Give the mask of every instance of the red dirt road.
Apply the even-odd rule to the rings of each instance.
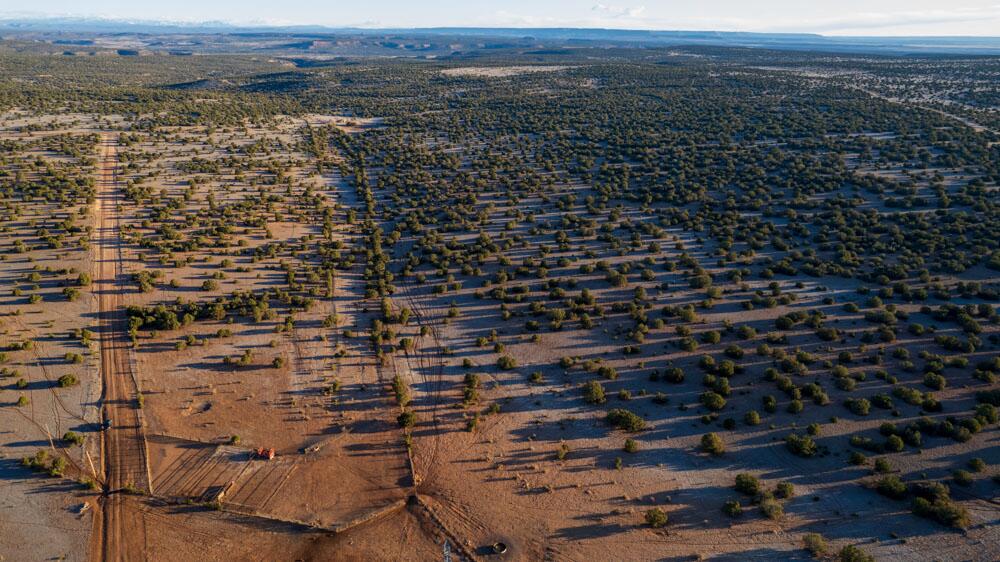
[[[142,518],[126,519],[127,490],[150,492],[146,446],[138,393],[129,355],[124,295],[127,281],[122,263],[122,244],[119,234],[119,204],[121,197],[118,182],[117,141],[110,133],[102,137],[98,176],[96,254],[93,275],[99,303],[99,331],[100,335],[103,419],[111,427],[102,433],[102,467],[104,475],[104,494],[101,517],[96,518],[91,548],[91,558],[109,561],[144,559]]]

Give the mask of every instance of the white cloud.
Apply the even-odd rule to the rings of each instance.
[[[655,4],[648,10],[643,6],[631,6],[598,2],[585,11],[569,13],[564,15],[521,13],[504,10],[480,17],[477,23],[485,26],[534,27],[580,27],[621,29],[672,30],[696,30],[817,33],[831,35],[883,35],[890,36],[913,35],[967,35],[1000,36],[1000,4],[924,9],[870,11],[846,10],[810,10],[808,15],[793,11],[754,14],[734,13],[727,15],[707,14],[702,10],[671,11]]]
[[[777,25],[765,26],[761,28],[770,31],[792,31],[830,33],[839,33],[916,28],[949,24],[991,21],[1000,21],[1000,4],[988,7],[978,8],[958,8],[950,10],[934,10],[891,12],[860,12],[847,17],[790,21],[783,21]],[[1000,33],[1000,25],[996,30]]]
[[[755,22],[743,19],[728,17],[662,17],[647,10],[645,6],[639,6],[627,8],[602,4],[597,4],[587,12],[565,16],[541,15],[519,13],[503,10],[479,17],[475,23],[485,26],[538,28],[543,27],[562,27],[655,30],[745,30]]]
[[[313,0],[282,0],[280,9],[261,0],[172,0],[155,13],[128,0],[102,0],[103,7],[120,6],[114,17],[122,19],[163,19],[176,22],[215,20],[243,24],[253,23],[282,24],[304,23],[364,27],[476,26],[519,27],[566,27],[663,30],[701,30],[779,32],[809,32],[836,35],[1000,35],[1000,3],[996,0],[949,0],[947,4],[937,0],[770,0],[689,0],[685,2],[661,0],[513,0],[492,3],[481,0],[434,0],[442,6],[454,4],[455,9],[425,10],[400,0],[374,0],[346,5],[341,9],[317,8]],[[95,5],[96,0],[32,0],[37,5],[64,16],[101,15],[93,13],[79,13],[86,5]],[[3,7],[5,0],[0,0],[0,18],[42,14],[10,11]],[[223,10],[233,3],[247,5],[245,10]],[[180,6],[198,5],[197,9],[179,10]],[[385,6],[398,4],[398,9],[388,10]]]
[[[620,18],[624,17],[631,18],[639,18],[646,10],[645,6],[628,7],[613,5],[609,5],[598,3],[592,7],[591,11],[596,12],[605,17]]]

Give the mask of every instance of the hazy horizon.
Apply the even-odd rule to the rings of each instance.
[[[218,23],[237,26],[317,26],[337,28],[390,28],[473,27],[492,28],[594,28],[624,30],[757,32],[766,33],[809,33],[830,36],[871,36],[875,37],[940,36],[994,37],[1000,35],[1000,4],[995,0],[956,0],[944,8],[940,2],[928,0],[866,2],[861,0],[802,4],[787,0],[767,0],[750,4],[730,0],[673,3],[624,1],[613,3],[570,0],[555,0],[543,3],[514,0],[496,4],[479,1],[430,0],[417,4],[395,0],[382,0],[361,5],[337,3],[319,6],[308,0],[288,0],[278,5],[270,2],[223,0],[210,3],[181,0],[153,6],[118,0],[94,0],[87,2],[64,0],[37,0],[30,10],[0,10],[0,19],[84,18],[181,24]]]

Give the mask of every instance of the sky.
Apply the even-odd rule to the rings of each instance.
[[[152,2],[133,0],[0,0],[0,17],[73,16],[152,21],[191,22],[217,21],[238,24],[279,25],[305,24],[338,27],[439,27],[452,26],[500,27],[598,27],[624,29],[699,30],[783,32],[806,32],[830,35],[956,35],[1000,36],[1000,0],[577,0],[169,0]]]

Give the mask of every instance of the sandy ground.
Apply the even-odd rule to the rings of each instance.
[[[638,356],[622,355],[629,319],[615,314],[590,331],[570,322],[561,330],[540,329],[535,343],[523,328],[530,315],[502,320],[496,300],[476,298],[473,284],[441,296],[411,279],[401,279],[392,304],[412,308],[413,320],[397,330],[416,344],[378,363],[365,332],[380,307],[364,298],[364,280],[358,264],[337,270],[332,297],[319,292],[310,310],[291,312],[276,305],[274,317],[195,321],[174,331],[138,330],[133,356],[148,445],[150,496],[118,495],[113,516],[145,530],[135,541],[151,560],[197,560],[220,556],[243,560],[436,560],[451,556],[491,560],[490,545],[505,542],[510,560],[803,559],[802,535],[819,531],[836,547],[858,543],[881,560],[989,560],[998,554],[996,488],[987,472],[953,494],[971,513],[973,527],[960,534],[910,514],[908,507],[866,489],[871,470],[847,465],[850,434],[875,436],[887,413],[853,416],[842,404],[845,398],[890,390],[859,358],[849,371],[869,374],[852,393],[836,389],[819,364],[847,350],[859,356],[884,347],[884,366],[906,386],[920,387],[922,375],[891,356],[892,348],[934,349],[929,335],[863,347],[864,314],[845,312],[844,302],[862,302],[856,282],[833,279],[783,280],[778,285],[796,300],[770,308],[743,309],[741,305],[769,283],[724,284],[728,292],[700,315],[694,335],[717,328],[723,341],[683,353],[674,346],[676,319],[649,333]],[[122,179],[149,175],[153,196],[183,201],[185,212],[226,204],[265,220],[236,227],[224,244],[162,254],[140,244],[155,228],[145,225],[161,202],[123,203],[123,273],[163,272],[150,293],[129,284],[121,303],[144,306],[220,298],[238,289],[273,290],[289,284],[281,264],[294,258],[306,263],[316,237],[353,241],[359,234],[345,212],[362,204],[335,167],[318,173],[295,145],[302,122],[289,119],[272,126],[215,131],[175,128],[119,149],[153,155]],[[7,377],[0,393],[0,453],[0,555],[13,559],[48,557],[83,559],[95,509],[78,512],[82,503],[95,500],[74,483],[33,474],[17,466],[18,458],[49,447],[47,434],[80,429],[96,459],[97,346],[78,364],[65,362],[65,352],[86,350],[73,338],[49,336],[96,324],[96,297],[87,290],[79,300],[44,306],[6,295],[1,300],[5,343],[35,339],[34,349],[11,352],[10,365],[22,370],[28,385],[20,389]],[[782,313],[815,308],[827,313],[827,323],[848,333],[843,339],[821,344],[808,329],[791,330],[784,346],[816,354],[816,366],[795,383],[822,382],[832,403],[787,413],[789,399],[761,376],[772,360],[753,354]],[[894,469],[912,478],[944,479],[975,455],[1000,465],[996,428],[988,428],[965,443],[929,436],[925,447],[890,456]],[[609,287],[601,273],[577,274],[580,261],[549,272],[550,277],[575,277],[603,302],[627,300],[635,285],[644,286],[658,307],[701,299],[702,292],[687,288],[685,273],[656,270],[655,277],[623,289]],[[738,430],[726,431],[718,419],[703,423],[701,355],[720,357],[731,343],[746,349],[723,416],[736,419]],[[795,484],[796,496],[784,502],[785,517],[770,521],[744,499],[745,515],[735,520],[722,515],[722,503],[740,497],[732,488],[736,472],[752,472],[771,489],[781,481]],[[616,367],[622,377],[604,381],[610,407],[627,407],[642,416],[650,428],[632,436],[609,428],[601,416],[607,409],[583,403],[579,385],[597,377],[578,366],[587,359]],[[0,276],[15,284],[37,263],[88,265],[88,253],[38,249],[0,263]],[[221,179],[185,168],[195,160],[222,160],[232,147],[255,147],[253,172],[220,171]],[[408,452],[388,382],[397,374],[408,383],[418,420]],[[966,369],[949,371],[949,387],[936,395],[964,412],[973,406],[972,391],[982,387]],[[817,441],[829,452],[807,460],[791,455],[781,440],[814,422],[822,425]],[[665,249],[682,243],[703,268],[718,271],[711,243],[668,228]],[[498,238],[511,204],[501,194],[483,194],[480,204],[494,203],[490,234]],[[474,344],[493,330],[519,366],[500,371],[492,347]],[[522,224],[514,231],[529,243],[508,253],[518,263],[549,235]],[[594,251],[614,265],[638,258],[614,255],[592,240],[578,240],[566,255]],[[333,229],[326,234],[305,189],[335,207]],[[697,450],[706,430],[720,433],[728,451],[716,458]],[[314,116],[314,121],[354,133],[377,123]],[[462,404],[463,377],[471,371],[482,380],[477,402]],[[654,506],[665,510],[671,523],[660,531],[643,525],[643,513]],[[680,366],[687,376],[682,384],[650,380],[652,370]],[[759,335],[743,341],[723,328],[727,319],[752,325]],[[261,190],[280,197],[264,210],[238,207]],[[534,198],[519,205],[541,209],[536,221],[557,220],[559,211]],[[897,401],[896,424],[915,420],[920,409]],[[48,383],[72,369],[82,384],[62,390]],[[85,449],[57,447],[62,452],[86,473]],[[741,415],[752,408],[762,412],[763,424],[746,428]],[[54,303],[62,288],[42,281],[38,290]],[[915,305],[903,305],[915,322],[935,323]],[[273,183],[267,166],[285,167],[286,184]],[[777,396],[777,412],[763,413],[761,395]],[[25,218],[4,236],[30,237]],[[225,363],[248,350],[254,353],[248,366]],[[257,447],[276,449],[275,460],[255,458]],[[579,359],[571,370],[557,366],[563,355]],[[677,248],[662,250],[657,259],[679,259]],[[627,437],[638,441],[637,453],[622,451]],[[975,357],[985,359],[998,350],[987,343]],[[186,237],[201,226],[176,222]],[[31,408],[14,405],[21,394],[29,395]],[[989,272],[972,271],[966,277],[989,278]],[[998,330],[987,325],[983,340]],[[449,318],[453,303],[462,313]]]
[[[344,532],[355,525],[399,510],[411,493],[411,475],[405,447],[393,421],[397,412],[385,393],[379,374],[364,344],[344,337],[337,328],[322,326],[323,319],[336,313],[343,328],[355,326],[356,302],[362,290],[358,276],[349,271],[335,280],[337,296],[321,300],[307,312],[296,314],[296,328],[290,332],[277,332],[281,317],[254,324],[201,322],[171,334],[140,334],[135,352],[136,378],[141,389],[149,450],[152,497],[163,501],[195,505],[218,502],[223,511],[277,524]],[[252,290],[280,286],[281,275],[273,270],[280,259],[261,262],[240,257],[238,252],[226,258],[232,262],[217,289],[207,292],[220,295],[236,288]],[[169,278],[180,282],[178,287],[163,286],[150,294],[128,289],[125,293],[126,304],[147,305],[189,293],[219,261],[197,258],[189,265],[168,270]],[[292,220],[269,223],[264,234],[249,237],[251,249],[272,244],[294,246],[317,229],[305,223]],[[130,246],[124,254],[124,267],[129,273],[160,267],[144,258],[143,251]],[[226,366],[221,359],[240,354],[245,349],[256,350],[254,365],[247,367]],[[171,169],[179,159],[170,144],[149,144],[164,156],[156,165]],[[256,459],[253,452],[256,447],[276,448],[277,459],[270,461]],[[193,338],[201,344],[177,348],[173,342]],[[142,210],[127,203],[122,211],[128,215]],[[166,189],[179,189],[167,176],[161,183]],[[326,390],[335,381],[339,388],[331,397]],[[231,330],[232,336],[214,337],[219,330]],[[278,368],[270,364],[276,357],[287,362]],[[238,191],[228,199],[238,202]]]
[[[97,496],[83,490],[75,484],[51,480],[45,477],[31,475],[19,467],[9,465],[9,459],[5,459],[0,475],[0,555],[6,560],[52,560],[83,561],[88,560],[87,545],[93,521]]]
[[[0,236],[5,255],[0,264],[0,283],[9,288],[24,286],[24,295],[12,295],[8,289],[0,299],[0,344],[6,349],[0,386],[0,555],[8,560],[52,559],[85,560],[96,498],[73,480],[93,476],[100,470],[99,413],[96,405],[101,390],[95,341],[84,342],[80,335],[83,329],[95,330],[96,297],[92,287],[82,287],[79,296],[72,302],[62,295],[63,288],[89,267],[90,255],[82,234],[68,236],[60,249],[41,244],[30,225],[39,221],[62,220],[74,214],[78,225],[94,224],[86,199],[81,198],[66,206],[40,201],[29,202],[18,219],[3,216],[4,231]],[[38,122],[38,118],[14,111],[0,118],[0,136],[32,144],[49,135],[65,132],[82,137],[94,124],[85,116],[71,115],[45,118],[57,130],[25,133],[21,127]],[[40,452],[68,461],[63,481],[21,468],[20,459]],[[70,166],[87,175],[92,165],[81,166],[70,157],[32,147],[17,156],[25,158],[41,158],[58,166]],[[84,438],[83,446],[67,445],[61,438],[70,430]],[[17,254],[8,252],[11,244],[20,239],[29,250]],[[62,388],[57,381],[68,374],[76,378],[77,384]],[[12,347],[26,341],[34,342],[30,348],[17,350]],[[41,295],[41,302],[29,302],[30,294]],[[40,277],[34,282],[24,280],[34,273]],[[22,396],[26,405],[17,405]]]
[[[500,78],[513,76],[530,73],[547,72],[555,72],[572,68],[572,66],[546,65],[539,65],[535,66],[505,66],[483,67],[458,67],[441,70],[441,74],[448,76],[462,76],[488,78]]]

